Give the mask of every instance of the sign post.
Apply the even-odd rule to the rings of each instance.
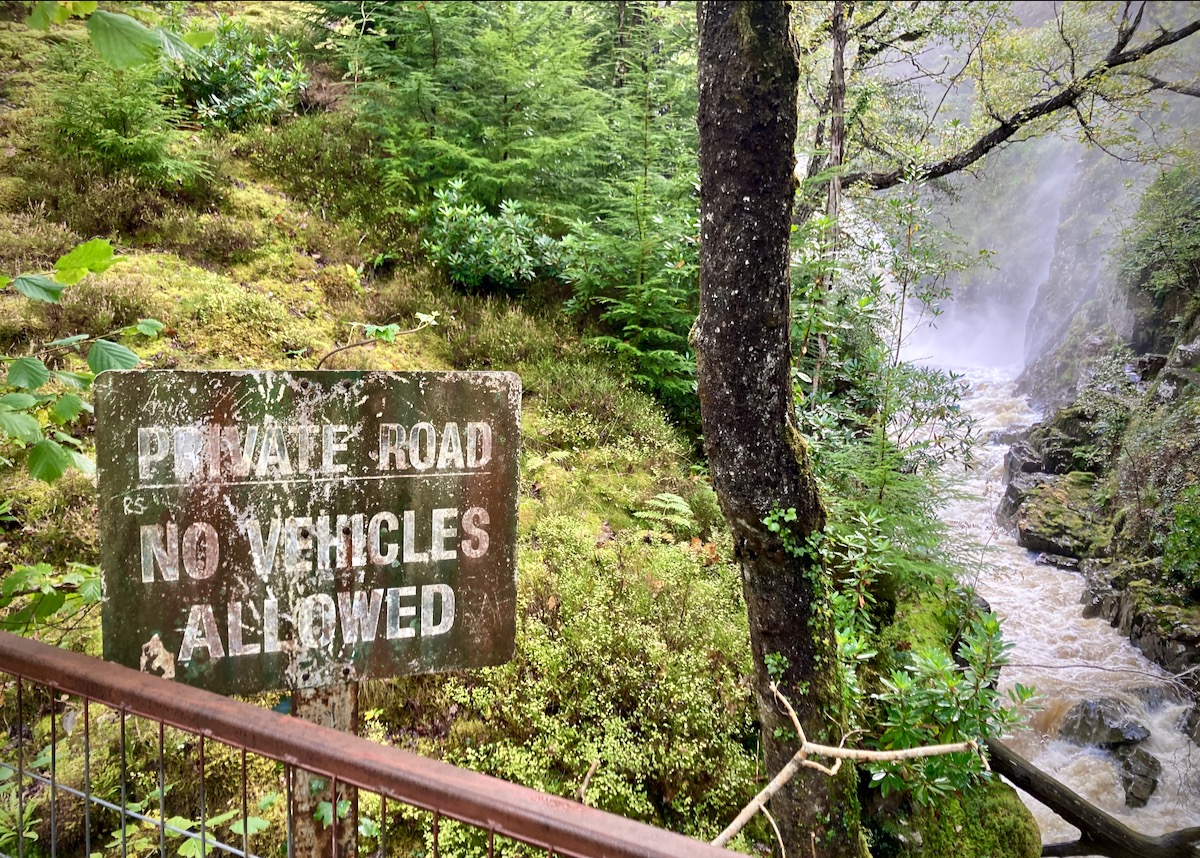
[[[496,665],[510,659],[515,643],[516,594],[515,561],[520,382],[512,373],[250,372],[105,372],[96,381],[104,658],[225,695],[290,690],[301,709],[347,690],[339,708],[354,727],[351,687],[360,679]]]

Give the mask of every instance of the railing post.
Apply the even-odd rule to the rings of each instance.
[[[340,781],[336,782],[336,794],[331,780],[295,767],[291,808],[293,841],[291,854],[299,858],[351,858],[357,855],[358,805],[357,790]],[[292,694],[292,715],[313,723],[355,735],[359,726],[358,697],[358,682],[348,682],[314,688],[296,689]],[[323,820],[331,817],[321,813],[321,803],[329,802],[333,822],[327,826]],[[339,807],[345,808],[345,813],[339,814]]]

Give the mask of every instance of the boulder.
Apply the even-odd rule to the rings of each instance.
[[[1004,464],[1005,483],[1011,482],[1016,475],[1042,471],[1042,454],[1032,446],[1029,441],[1023,440],[1013,444],[1005,455]]]
[[[1074,472],[1066,475],[1053,477],[1033,487],[1028,493],[1017,514],[1018,545],[1028,549],[1076,558],[1086,557],[1102,553],[1111,538],[1110,528],[1104,524],[1099,510],[1092,499],[1093,474]]]
[[[986,442],[989,445],[1011,445],[1019,441],[1026,440],[1029,432],[1029,427],[1017,426],[1010,426],[998,430],[994,430],[987,435]]]
[[[1125,745],[1133,745],[1150,737],[1150,730],[1143,724],[1134,719],[1128,708],[1120,701],[1110,698],[1080,701],[1068,711],[1059,728],[1059,737],[1073,744],[1113,749]]]
[[[1121,783],[1125,793],[1125,805],[1134,808],[1143,808],[1157,787],[1162,770],[1162,766],[1159,760],[1141,748],[1125,746],[1115,751]]]
[[[1035,487],[1053,479],[1049,474],[1020,472],[1008,481],[1003,495],[996,511],[996,519],[1002,524],[1011,525],[1015,522],[1020,506],[1024,503],[1030,492]]]
[[[1043,552],[1035,557],[1035,563],[1039,565],[1047,565],[1066,570],[1073,571],[1079,571],[1081,561],[1077,558]]]
[[[1139,686],[1127,689],[1127,693],[1136,697],[1145,704],[1147,711],[1157,711],[1167,704],[1178,705],[1187,701],[1187,695],[1181,684],[1162,682]]]
[[[1030,432],[1029,444],[1040,455],[1042,472],[1055,474],[1065,474],[1075,471],[1099,470],[1099,464],[1096,460],[1094,418],[1077,404],[1057,410],[1051,419],[1034,427]]]
[[[1083,607],[1082,616],[1087,619],[1100,617],[1110,621],[1113,613],[1110,603],[1116,600],[1116,596],[1112,583],[1111,561],[1088,558],[1082,561],[1080,568],[1085,584],[1080,600]]]
[[[1143,381],[1151,381],[1167,364],[1168,356],[1164,354],[1149,353],[1138,356],[1135,362],[1135,369],[1139,377]]]

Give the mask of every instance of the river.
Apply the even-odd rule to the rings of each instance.
[[[1151,835],[1200,824],[1200,750],[1177,729],[1188,706],[1171,700],[1148,706],[1134,693],[1147,687],[1168,688],[1168,676],[1148,660],[1103,619],[1083,619],[1080,601],[1084,581],[1078,573],[1035,563],[1036,554],[1016,545],[1015,534],[996,524],[993,514],[1003,492],[1003,461],[1008,443],[985,443],[991,433],[1027,427],[1040,417],[1014,389],[1018,368],[956,367],[972,385],[964,405],[976,419],[982,443],[977,447],[974,466],[965,473],[967,498],[954,501],[942,514],[955,532],[984,547],[975,573],[977,590],[1002,618],[1005,638],[1016,645],[1001,676],[1004,687],[1019,683],[1036,686],[1038,709],[1031,714],[1028,728],[1008,737],[1014,750],[1135,830]],[[1143,809],[1128,809],[1112,756],[1103,751],[1071,745],[1057,738],[1057,729],[1067,710],[1078,700],[1124,695],[1138,707],[1138,717],[1153,733],[1141,746],[1162,761],[1163,773],[1157,790]],[[1079,832],[1028,796],[1022,796],[1033,811],[1046,843],[1073,840]]]

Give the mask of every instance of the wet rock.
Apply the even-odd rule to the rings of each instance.
[[[1191,708],[1183,723],[1183,731],[1188,735],[1192,742],[1200,745],[1200,705],[1196,705]]]
[[[1006,488],[996,512],[996,517],[999,522],[1009,526],[1015,522],[1020,507],[1025,501],[1029,494],[1035,487],[1053,479],[1050,475],[1044,474],[1040,473],[1018,473],[1007,483]]]
[[[1005,482],[1011,482],[1016,475],[1024,473],[1042,472],[1042,456],[1028,441],[1019,441],[1011,446],[1005,455],[1004,464]]]
[[[1066,474],[1075,471],[1099,471],[1099,464],[1096,460],[1094,418],[1078,405],[1072,405],[1058,410],[1049,421],[1037,425],[1031,430],[1029,442],[1032,448],[1040,454],[1042,470],[1047,473]]]
[[[1032,488],[1021,505],[1017,515],[1018,544],[1031,550],[1078,558],[1102,553],[1111,538],[1111,529],[1102,522],[1101,515],[1092,498],[1093,474],[1074,472],[1063,476],[1055,477]]]
[[[1148,381],[1153,379],[1165,366],[1167,362],[1167,355],[1161,354],[1148,353],[1138,356],[1135,362],[1135,370],[1142,381]]]
[[[1119,625],[1123,633],[1128,633],[1131,643],[1150,659],[1172,673],[1183,674],[1200,666],[1200,626],[1196,622],[1195,608],[1190,609],[1171,605],[1144,605],[1139,602],[1136,591],[1130,589],[1121,595],[1129,594],[1128,598],[1123,599],[1122,610],[1118,615]]]
[[[988,434],[986,443],[990,445],[1010,445],[1027,439],[1029,431],[1029,427],[1014,426],[1010,426],[1003,429],[993,431]]]
[[[1059,728],[1059,737],[1073,744],[1113,749],[1123,745],[1133,745],[1150,737],[1150,730],[1143,724],[1134,719],[1126,706],[1119,701],[1111,698],[1080,701],[1068,711]]]
[[[1181,686],[1164,682],[1145,685],[1127,689],[1127,692],[1142,701],[1148,711],[1156,711],[1166,704],[1181,704],[1187,701],[1187,695]]]
[[[1084,607],[1082,616],[1087,619],[1100,617],[1110,621],[1114,611],[1111,606],[1116,602],[1117,596],[1112,584],[1112,565],[1108,560],[1086,559],[1081,562],[1080,570],[1085,582],[1085,587],[1080,600]]]
[[[1035,557],[1035,563],[1039,565],[1046,565],[1066,570],[1075,571],[1079,570],[1081,561],[1077,558],[1043,552]]]
[[[1134,808],[1144,807],[1156,789],[1162,770],[1161,762],[1143,749],[1135,747],[1121,747],[1114,752],[1117,759],[1121,783],[1125,793],[1125,805]]]

